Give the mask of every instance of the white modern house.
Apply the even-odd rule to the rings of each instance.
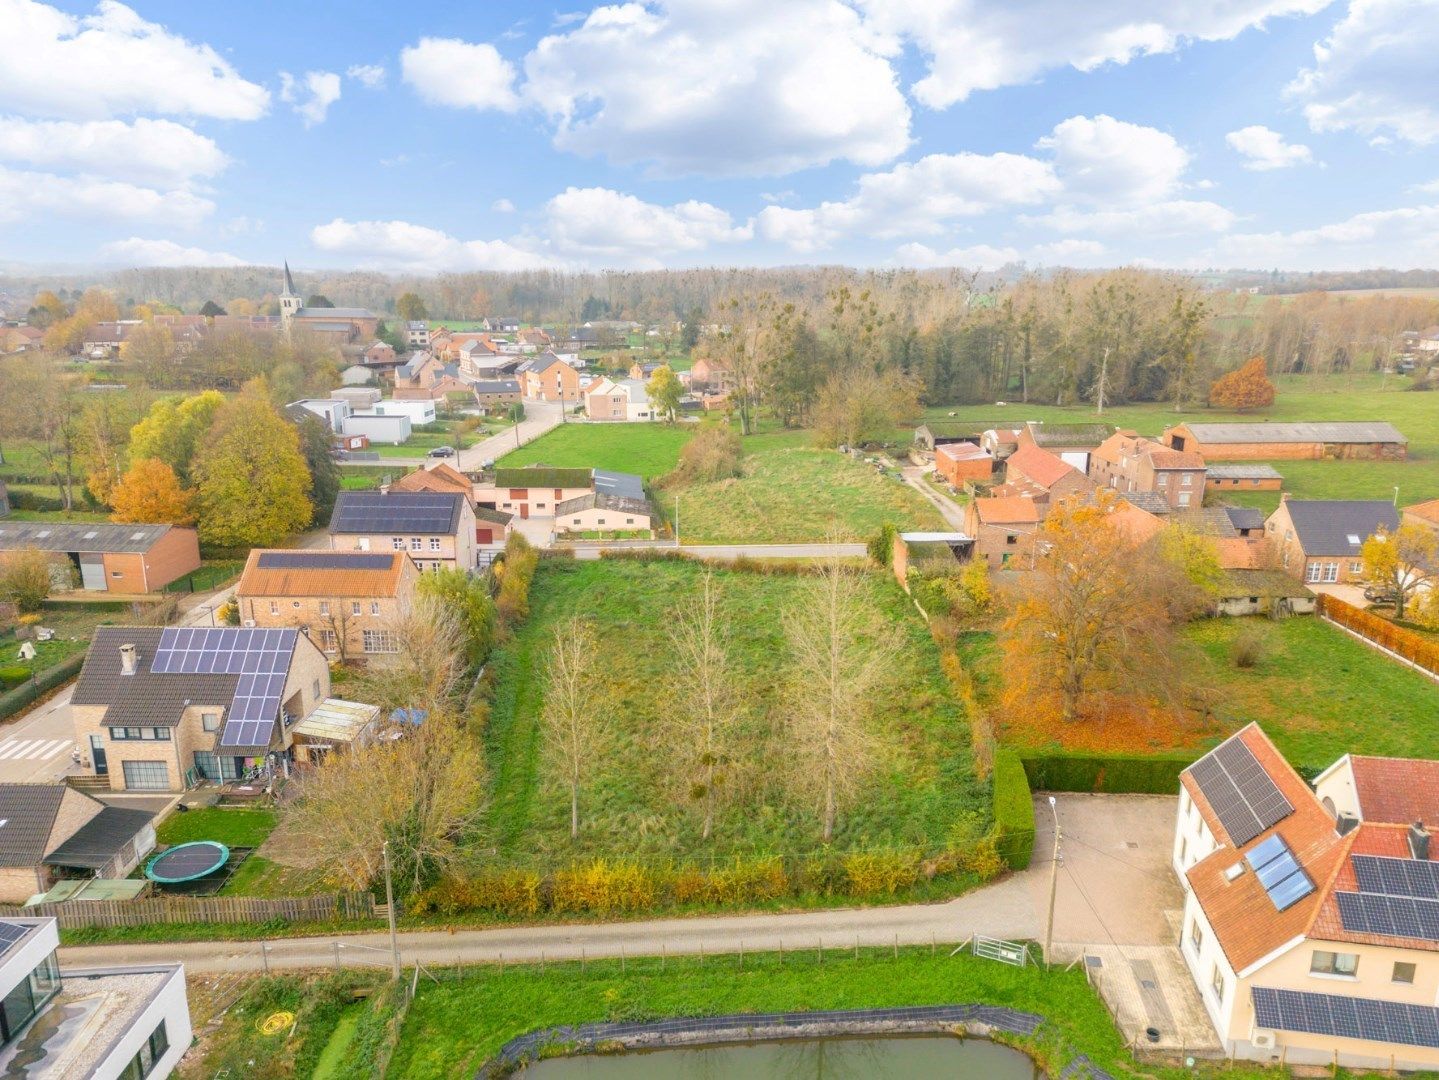
[[[404,443],[411,437],[412,427],[410,418],[402,413],[387,415],[368,410],[353,413],[344,420],[343,435],[364,435],[373,443],[398,445]]]
[[[57,962],[58,928],[54,918],[0,918],[0,1076],[18,1078],[87,1078],[91,1080],[146,1080],[171,1076],[191,1042],[192,1032],[182,964],[119,968],[61,970]]]
[[[370,410],[374,415],[383,416],[405,415],[414,427],[436,423],[436,410],[434,400],[428,398],[412,399],[396,399],[390,398],[377,401]]]
[[[333,433],[339,434],[344,432],[344,421],[351,413],[352,409],[350,401],[336,398],[304,399],[290,403],[289,408],[299,408],[311,413],[323,420]]]

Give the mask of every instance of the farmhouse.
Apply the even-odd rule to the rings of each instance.
[[[1393,533],[1399,526],[1398,510],[1390,502],[1383,500],[1294,500],[1286,496],[1265,523],[1265,533],[1285,570],[1309,584],[1362,583],[1365,577],[1361,551],[1364,541],[1377,533]]]
[[[477,403],[484,408],[518,403],[521,399],[521,389],[518,379],[505,378],[478,380],[470,385]]]
[[[1197,452],[1208,461],[1265,460],[1272,459],[1296,460],[1345,459],[1400,460],[1407,456],[1407,440],[1390,423],[1367,422],[1302,422],[1187,423],[1174,426],[1164,432],[1162,442],[1177,450]]]
[[[291,724],[309,715],[329,694],[330,666],[320,649],[296,629],[233,628],[211,629],[101,626],[94,635],[71,699],[76,741],[88,754],[83,766],[87,775],[106,778],[114,791],[181,791],[196,778],[235,780],[253,765],[284,770],[290,760]]]
[[[940,444],[935,450],[935,464],[937,473],[954,486],[961,487],[967,481],[988,481],[993,474],[994,460],[989,451],[969,442]]]
[[[555,507],[556,529],[560,532],[652,532],[654,528],[653,512],[643,488],[642,478],[633,475],[596,470],[594,477],[595,491],[563,501]]]
[[[1029,538],[1036,532],[1044,514],[1044,507],[1032,498],[1019,496],[988,498],[974,498],[966,508],[965,532],[975,540],[974,556],[985,560],[992,569],[1005,568],[1022,555],[1027,556],[1031,550]]]
[[[475,481],[473,492],[477,506],[514,513],[522,519],[534,517],[553,517],[558,504],[594,492],[593,470],[580,468],[552,468],[541,465],[521,468],[499,468]]]
[[[1182,772],[1172,859],[1185,893],[1180,950],[1226,1053],[1242,1059],[1370,1070],[1415,1070],[1439,1067],[1439,873],[1425,821],[1434,819],[1439,770],[1433,761],[1344,757],[1316,777],[1312,791],[1258,727],[1251,724]]]
[[[630,378],[618,380],[601,379],[586,388],[584,392],[586,415],[592,420],[615,421],[650,421],[657,418],[649,398],[645,382]]]
[[[244,626],[300,629],[327,654],[342,659],[396,652],[397,645],[393,628],[413,595],[420,572],[407,552],[305,551],[252,549],[235,593]]]
[[[444,567],[471,570],[476,566],[476,538],[475,515],[470,498],[461,493],[424,491],[343,491],[338,495],[329,530],[332,551],[407,552],[422,571]]]
[[[0,552],[34,548],[63,555],[78,572],[82,590],[132,594],[154,593],[201,566],[196,530],[168,525],[122,524],[78,524],[7,521],[0,523]]]
[[[156,839],[149,810],[109,806],[65,784],[0,784],[0,903],[23,904],[33,896],[47,892],[59,876],[81,875],[108,878],[123,878],[155,847]]]
[[[1021,449],[1027,446],[1037,447],[1058,456],[1083,472],[1087,472],[1089,454],[1117,432],[1116,426],[1103,423],[1084,423],[1058,424],[1030,421],[1019,429],[1018,444]]]
[[[1096,486],[1081,469],[1032,443],[1022,443],[1019,448],[1006,462],[1006,487],[1014,487],[1017,495],[1021,489],[1029,489],[1036,497],[1046,500],[1056,500],[1092,492]]]
[[[1181,508],[1202,505],[1206,478],[1204,459],[1194,452],[1175,450],[1152,440],[1138,436],[1132,431],[1119,431],[1093,450],[1089,458],[1088,476],[1098,485],[1120,493],[1145,492],[1156,494],[1170,507]]]

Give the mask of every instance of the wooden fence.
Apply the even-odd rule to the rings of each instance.
[[[173,897],[120,901],[71,901],[41,904],[30,907],[0,906],[0,917],[56,917],[62,929],[101,927],[132,927],[162,924],[260,924],[275,920],[295,922],[322,922],[378,918],[376,905],[371,894],[363,892],[341,892],[314,896],[281,898],[221,897]]]

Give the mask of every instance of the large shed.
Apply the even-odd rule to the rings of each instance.
[[[1391,424],[1381,421],[1339,422],[1256,422],[1179,424],[1166,430],[1161,441],[1175,449],[1196,451],[1208,461],[1265,460],[1269,459],[1294,460],[1348,459],[1401,460],[1407,456],[1407,439]]]
[[[26,522],[6,520],[0,523],[0,551],[37,549],[66,557],[79,572],[82,589],[132,595],[155,592],[201,566],[196,530],[169,525]]]

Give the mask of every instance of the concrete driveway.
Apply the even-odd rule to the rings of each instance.
[[[536,400],[525,400],[525,418],[520,424],[481,441],[459,452],[457,459],[445,459],[453,466],[467,472],[479,471],[484,461],[497,461],[506,454],[532,441],[560,424],[564,418],[561,404]]]

